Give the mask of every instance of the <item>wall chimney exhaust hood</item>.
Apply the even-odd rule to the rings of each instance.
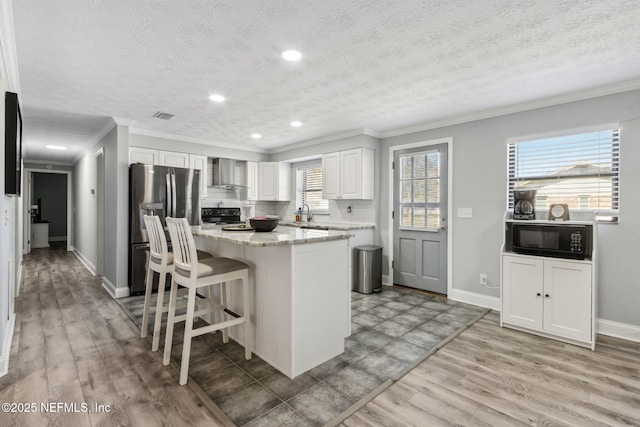
[[[216,158],[211,161],[212,163],[213,187],[231,190],[236,189],[246,189],[246,187],[236,172],[238,171],[236,161],[232,159]]]

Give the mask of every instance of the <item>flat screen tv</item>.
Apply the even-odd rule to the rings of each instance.
[[[22,145],[22,119],[17,94],[12,92],[5,92],[5,194],[8,195],[20,196],[21,192]]]

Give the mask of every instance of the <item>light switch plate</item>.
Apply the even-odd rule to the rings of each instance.
[[[458,218],[472,218],[472,208],[458,208]]]

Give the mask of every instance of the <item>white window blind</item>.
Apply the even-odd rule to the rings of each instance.
[[[311,211],[328,210],[328,200],[323,199],[322,186],[322,165],[312,165],[310,166],[304,166],[296,168],[296,209],[308,204]]]
[[[508,208],[514,208],[513,189],[537,189],[537,200],[545,200],[547,206],[558,203],[567,204],[570,209],[604,212],[618,212],[619,205],[619,130],[615,129],[557,137],[515,142],[508,144]]]

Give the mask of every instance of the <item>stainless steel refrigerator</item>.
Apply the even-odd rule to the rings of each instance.
[[[144,293],[148,252],[149,254],[149,241],[143,218],[144,215],[159,215],[162,223],[166,227],[166,216],[187,218],[190,224],[197,225],[201,223],[200,194],[200,170],[140,164],[131,164],[129,172],[129,222],[130,226],[129,251],[129,285],[131,295]],[[157,277],[153,288],[157,287]]]

